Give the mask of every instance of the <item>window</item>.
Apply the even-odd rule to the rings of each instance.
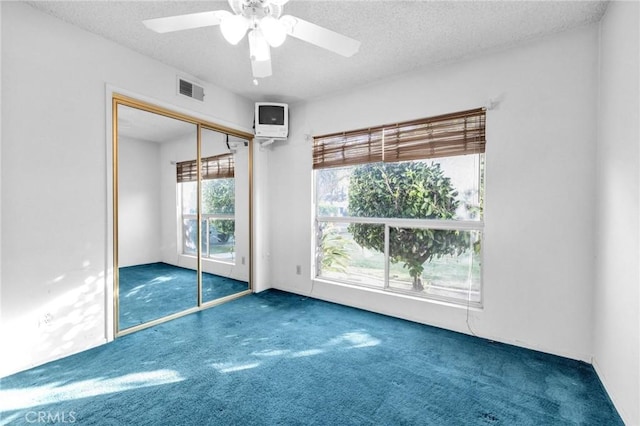
[[[202,221],[201,228],[202,254],[205,258],[234,263],[235,259],[235,193],[234,162],[233,155],[225,154],[201,159],[202,173]],[[197,255],[197,167],[196,160],[177,163],[177,180],[179,188],[181,207],[182,239],[182,253],[188,255]]]
[[[482,108],[420,120],[314,138],[313,157],[315,181],[315,269],[317,278],[460,303],[481,305],[481,254],[482,248],[485,127],[485,113]]]

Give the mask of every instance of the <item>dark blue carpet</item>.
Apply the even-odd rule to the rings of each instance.
[[[119,320],[120,329],[124,329],[172,314],[197,306],[197,272],[193,270],[174,266],[164,263],[153,263],[119,268],[120,310]],[[203,273],[202,281],[203,295],[203,303],[247,290],[248,283],[208,273]]]
[[[13,424],[30,424],[35,412],[72,416],[75,424],[88,425],[490,425],[622,425],[591,365],[367,312],[277,291],[269,291],[240,299],[117,339],[111,343],[1,380],[0,401],[4,421]]]

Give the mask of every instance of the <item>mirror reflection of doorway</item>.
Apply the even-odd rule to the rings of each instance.
[[[250,135],[222,128],[114,95],[114,168],[114,285],[115,335],[122,335],[250,293]]]

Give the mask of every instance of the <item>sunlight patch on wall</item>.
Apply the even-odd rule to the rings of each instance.
[[[60,282],[65,279],[66,275],[67,274],[63,274],[61,275],[60,275],[55,278],[48,283],[46,284],[52,285],[50,284],[55,284],[59,282]]]
[[[54,286],[48,293],[49,299],[38,303],[7,319],[3,319],[3,326],[0,330],[0,337],[3,342],[13,342],[11,351],[5,351],[0,368],[1,375],[14,374],[16,366],[29,367],[43,360],[50,360],[73,351],[77,338],[85,338],[83,333],[101,326],[103,319],[104,301],[103,282],[98,278],[101,274],[79,276],[62,274],[47,283]],[[80,285],[65,291],[65,287],[78,280]],[[30,342],[39,342],[35,347]],[[85,284],[90,280],[92,284]]]

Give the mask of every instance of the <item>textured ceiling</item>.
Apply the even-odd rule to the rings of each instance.
[[[584,1],[428,1],[330,1],[290,0],[284,8],[284,13],[299,17],[361,41],[360,51],[354,57],[346,58],[290,37],[281,47],[272,50],[273,76],[261,80],[258,86],[253,85],[246,36],[237,47],[229,45],[223,38],[217,26],[164,34],[157,34],[145,28],[140,21],[145,19],[212,10],[229,10],[227,1],[92,1],[26,2],[38,9],[179,69],[199,79],[218,85],[255,101],[265,100],[291,102],[319,97],[329,93],[368,84],[413,70],[477,55],[482,52],[504,49],[535,38],[599,21],[606,9],[607,2]]]

